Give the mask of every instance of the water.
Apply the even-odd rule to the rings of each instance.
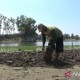
[[[64,45],[72,45],[72,41],[64,41]],[[74,40],[73,45],[80,45],[80,41],[75,41]],[[42,46],[42,42],[35,42],[35,45],[38,46]],[[48,43],[48,42],[46,42],[45,44],[47,47]]]
[[[0,46],[19,46],[19,43],[0,43]]]
[[[15,42],[17,43],[10,43],[12,42],[8,43],[10,42],[6,43],[8,42],[4,43],[0,43],[0,46],[20,46],[25,45],[25,46],[29,45],[38,46],[42,46],[42,42],[38,41],[40,42],[35,42],[25,43],[21,43]],[[64,41],[64,45],[72,45],[72,41]],[[80,45],[80,41],[73,41],[73,45]],[[46,42],[45,44],[47,47],[48,43],[48,42]]]

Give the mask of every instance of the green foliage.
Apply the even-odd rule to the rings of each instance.
[[[75,37],[73,33],[71,35],[71,39],[74,39]]]
[[[72,32],[71,36],[68,34],[64,34],[63,36],[65,41],[65,39],[70,39],[79,40],[80,39],[79,35],[74,35]]]
[[[80,35],[75,35],[75,39],[78,40],[80,39],[79,36]]]
[[[26,17],[27,16],[21,15],[19,18],[18,16],[16,20],[17,20],[16,24],[17,23],[18,30],[22,33],[25,32],[29,32],[31,30],[36,30],[32,28],[34,28],[34,25],[36,22],[34,19]]]
[[[18,29],[21,34],[23,34],[23,38],[26,39],[27,38],[28,39],[33,38],[37,35],[36,30],[37,29],[35,25],[36,21],[32,18],[29,18],[23,15],[19,16],[21,17],[17,17],[16,22]]]
[[[63,36],[65,41],[65,39],[70,39],[70,35],[68,34],[64,34]]]

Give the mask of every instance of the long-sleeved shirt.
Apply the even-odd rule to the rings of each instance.
[[[48,29],[46,32],[42,33],[43,45],[44,46],[46,41],[46,37],[48,37],[48,39],[52,39],[54,42],[55,43],[57,39],[63,35],[61,31],[61,30],[56,27],[47,27]]]

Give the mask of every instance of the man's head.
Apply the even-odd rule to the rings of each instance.
[[[39,24],[38,27],[39,32],[46,32],[47,31],[47,27],[45,25],[41,24]]]

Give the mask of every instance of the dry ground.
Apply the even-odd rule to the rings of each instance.
[[[53,53],[53,59],[52,63],[48,64],[45,63],[43,59],[44,53],[42,51],[38,52],[17,52],[13,53],[3,52],[0,53],[0,80],[80,80],[80,76],[72,76],[72,78],[69,78],[65,77],[64,73],[68,71],[75,72],[79,71],[80,69],[80,50],[65,50],[64,53],[61,54],[60,59],[57,63],[55,62],[54,57],[55,56]]]

